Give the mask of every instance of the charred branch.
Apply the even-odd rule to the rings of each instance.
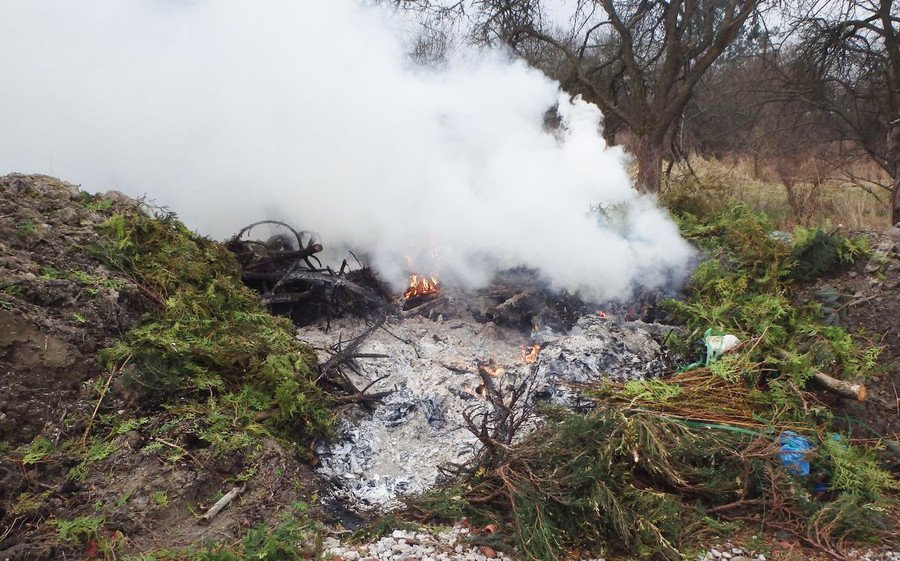
[[[400,311],[400,317],[407,319],[419,315],[426,315],[433,310],[438,307],[449,303],[449,297],[438,297],[433,299],[432,299],[410,309]]]
[[[354,256],[360,268],[352,271],[346,259],[337,271],[323,266],[316,256],[325,249],[315,234],[298,230],[283,222],[266,220],[254,223],[240,230],[226,245],[235,254],[242,269],[241,279],[246,284],[261,293],[261,300],[273,313],[290,316],[297,324],[304,324],[324,316],[330,318],[339,316],[348,311],[354,311],[366,314],[383,310],[390,305],[376,276]],[[243,239],[258,225],[270,225],[286,228],[291,235],[272,235],[266,241]]]

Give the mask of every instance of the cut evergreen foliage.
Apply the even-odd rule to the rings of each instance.
[[[866,243],[819,230],[796,229],[789,244],[773,234],[771,221],[743,206],[722,204],[702,193],[670,193],[670,204],[684,234],[706,253],[686,289],[686,299],[666,301],[665,306],[689,327],[689,335],[677,344],[685,352],[709,328],[739,336],[744,345],[708,365],[669,378],[592,388],[597,410],[586,415],[556,412],[538,432],[513,445],[482,454],[467,473],[467,484],[460,501],[471,515],[494,517],[512,528],[516,545],[532,559],[557,560],[572,548],[588,549],[597,554],[625,553],[643,558],[682,559],[687,541],[736,519],[790,533],[819,550],[834,553],[844,538],[860,539],[891,532],[898,481],[879,465],[872,452],[830,435],[830,414],[803,390],[816,370],[842,379],[870,375],[879,349],[858,341],[840,327],[824,325],[817,305],[796,303],[792,292],[796,284],[848,263],[867,252]],[[778,436],[787,428],[804,435],[813,443],[813,477],[792,476],[780,462]],[[415,509],[425,513],[433,498]]]
[[[773,234],[772,225],[765,215],[753,212],[741,205],[719,206],[676,197],[673,213],[685,236],[706,252],[706,259],[696,269],[687,286],[685,300],[669,299],[665,306],[691,329],[683,344],[684,350],[709,327],[736,335],[745,343],[736,360],[745,361],[737,371],[753,385],[765,381],[765,397],[780,405],[796,405],[801,397],[798,393],[817,370],[840,379],[863,377],[871,374],[879,349],[870,345],[860,345],[841,327],[824,325],[818,304],[795,302],[792,293],[796,283],[853,261],[868,251],[865,241],[805,228],[795,229],[790,245]],[[714,367],[716,372],[724,372],[728,364]]]
[[[843,440],[821,439],[815,454],[816,474],[828,478],[829,490],[814,494],[811,480],[794,477],[780,464],[775,427],[748,428],[733,424],[689,421],[646,408],[607,403],[588,415],[567,413],[505,452],[498,463],[471,471],[470,488],[464,495],[472,515],[485,516],[486,512],[511,525],[516,546],[531,559],[558,560],[571,548],[586,549],[597,555],[626,554],[645,559],[682,559],[685,547],[696,545],[703,533],[711,533],[710,520],[756,520],[774,529],[789,532],[816,548],[832,551],[843,538],[861,539],[891,531],[892,525],[886,513],[892,504],[884,493],[898,487],[895,480],[866,453]]]
[[[102,354],[111,369],[126,363],[125,380],[142,396],[144,404],[192,409],[190,403],[203,404],[206,428],[217,427],[216,416],[228,403],[229,427],[246,428],[254,424],[255,415],[266,412],[268,426],[314,436],[328,427],[332,418],[325,395],[315,384],[311,368],[316,358],[313,352],[294,338],[293,327],[287,319],[274,317],[262,307],[256,294],[241,283],[236,261],[223,245],[192,233],[170,213],[152,216],[140,210],[115,214],[99,228],[106,240],[99,252],[110,264],[139,284],[148,301],[148,310],[142,321]]]

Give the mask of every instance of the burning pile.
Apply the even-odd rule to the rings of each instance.
[[[522,346],[521,350],[523,362],[527,364],[532,364],[537,360],[538,354],[541,348],[539,344],[534,344],[529,347],[527,346]]]
[[[412,274],[409,279],[409,283],[408,287],[402,296],[408,300],[413,298],[434,295],[440,291],[440,284],[436,274],[432,274],[428,276]]]
[[[319,382],[348,406],[333,441],[319,443],[320,472],[334,483],[334,498],[361,511],[381,511],[399,506],[401,496],[427,491],[437,480],[443,467],[473,460],[492,427],[518,427],[527,432],[533,427],[527,421],[536,403],[543,401],[578,408],[584,403],[569,385],[607,379],[624,380],[650,378],[667,367],[663,352],[642,323],[621,324],[613,317],[601,318],[575,296],[555,293],[535,271],[523,268],[506,271],[487,288],[470,294],[443,286],[436,274],[411,273],[401,299],[393,297],[366,268],[351,270],[345,260],[337,271],[315,259],[323,250],[317,238],[280,223],[268,223],[290,231],[285,243],[260,242],[244,239],[255,224],[247,227],[229,243],[244,268],[244,281],[259,289],[268,304],[286,307],[301,326],[298,336],[320,352]],[[373,323],[360,325],[361,317],[376,317]],[[499,411],[505,418],[498,423],[493,417]],[[317,305],[324,311],[319,314],[309,313]]]

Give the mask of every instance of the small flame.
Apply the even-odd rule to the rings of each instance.
[[[404,298],[410,298],[418,296],[424,296],[438,293],[440,289],[440,284],[436,275],[432,275],[426,276],[422,275],[412,274],[409,279],[409,284],[407,289],[404,293]]]
[[[540,345],[536,344],[530,347],[522,346],[521,352],[523,361],[527,364],[531,364],[535,362],[537,358],[538,354],[540,350]]]
[[[482,365],[483,371],[492,377],[497,377],[501,376],[505,373],[505,369],[503,367],[497,366],[486,365]]]

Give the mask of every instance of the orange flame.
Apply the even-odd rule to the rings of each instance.
[[[536,344],[530,347],[522,346],[521,352],[523,361],[527,364],[531,364],[535,362],[537,358],[538,354],[540,350],[540,345]]]
[[[425,276],[423,275],[411,274],[408,287],[404,294],[404,298],[410,298],[418,296],[424,296],[438,293],[440,289],[440,284],[436,275]]]
[[[499,366],[483,365],[482,366],[483,371],[492,377],[497,377],[502,376],[505,372],[504,368]]]

